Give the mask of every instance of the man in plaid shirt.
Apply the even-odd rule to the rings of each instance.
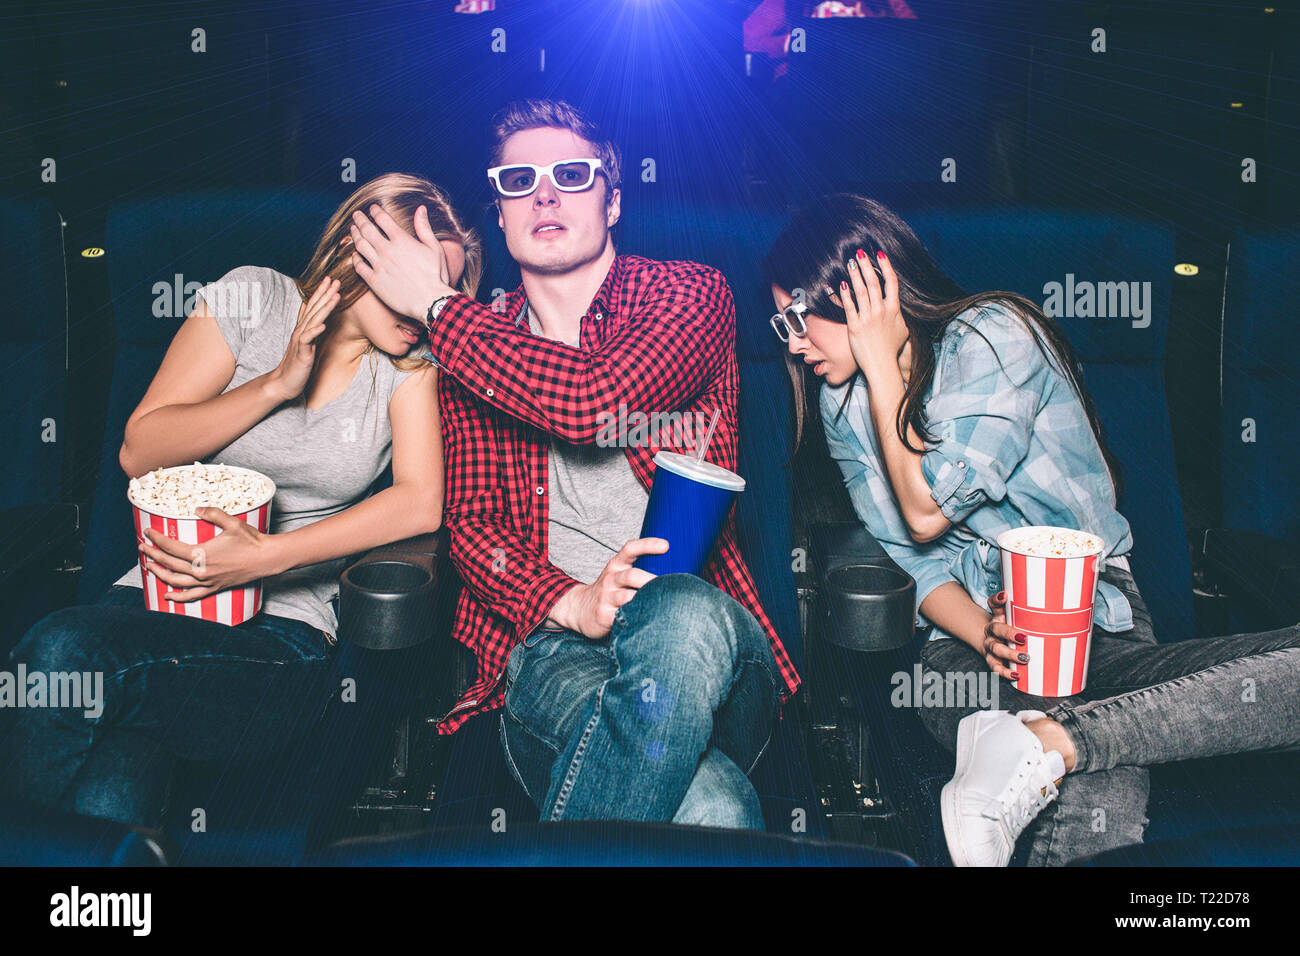
[[[457,609],[455,635],[476,654],[479,678],[438,727],[449,734],[474,715],[502,706],[501,739],[512,772],[546,819],[627,819],[762,829],[764,823],[749,773],[771,736],[781,701],[794,693],[800,681],[761,604],[736,542],[734,516],[729,516],[701,575],[654,575],[632,566],[638,556],[666,551],[667,541],[638,537],[657,450],[691,451],[694,437],[672,430],[609,444],[610,424],[677,413],[685,422],[718,420],[706,457],[723,468],[736,469],[738,377],[733,297],[722,275],[708,266],[617,255],[609,232],[620,216],[619,153],[580,112],[562,101],[524,100],[507,106],[496,118],[490,178],[496,191],[499,221],[524,282],[488,307],[450,289],[441,247],[421,215],[413,238],[376,207],[354,222],[355,266],[376,294],[398,315],[425,321],[437,365],[448,482],[444,513],[451,535],[451,557],[466,585]]]

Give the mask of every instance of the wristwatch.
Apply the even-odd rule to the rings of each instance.
[[[441,296],[432,303],[426,313],[426,325],[431,326],[433,322],[437,319],[447,302],[455,293]]]

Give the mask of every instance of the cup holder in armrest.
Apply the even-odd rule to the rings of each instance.
[[[829,571],[824,578],[824,590],[829,620],[827,641],[851,650],[874,652],[891,651],[907,646],[914,637],[915,581],[898,568],[880,564],[857,563],[840,566]]]
[[[360,562],[346,569],[340,579],[339,632],[349,643],[371,650],[396,650],[420,644],[432,636],[436,598],[435,576],[432,567],[409,560],[381,559]]]

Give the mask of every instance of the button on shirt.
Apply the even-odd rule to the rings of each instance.
[[[912,540],[890,484],[871,417],[866,380],[860,375],[839,387],[823,386],[819,402],[830,454],[838,462],[858,517],[896,563],[916,580],[917,607],[940,584],[957,581],[981,609],[1003,587],[997,535],[1012,528],[1034,525],[1069,527],[1097,534],[1106,544],[1106,560],[1124,567],[1133,543],[1127,520],[1116,510],[1115,488],[1083,407],[1062,369],[1047,359],[1027,325],[999,304],[970,308],[955,319],[935,344],[936,372],[924,402],[927,427],[935,441],[927,444],[921,466],[934,500],[951,525],[939,539],[922,544]],[[1098,582],[1094,621],[1106,631],[1123,631],[1132,626],[1132,610],[1123,593],[1103,580]],[[838,413],[847,391],[851,394],[843,414]],[[929,624],[918,611],[917,624]],[[949,636],[935,628],[932,637]]]

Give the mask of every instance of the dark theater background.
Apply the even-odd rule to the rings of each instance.
[[[742,437],[742,466],[753,470],[740,533],[773,620],[795,633],[815,675],[818,566],[790,568],[792,551],[819,548],[816,527],[853,521],[837,472],[802,451],[791,468],[755,464],[790,452],[788,388],[756,264],[792,207],[829,191],[861,192],[897,208],[948,271],[966,288],[1008,288],[1044,302],[1051,283],[1120,282],[1147,289],[1145,314],[1062,315],[1123,466],[1125,505],[1147,563],[1135,572],[1164,631],[1175,639],[1297,619],[1300,555],[1300,342],[1294,321],[1300,248],[1300,5],[1294,1],[1089,3],[1072,0],[870,0],[820,3],[786,0],[317,0],[99,3],[47,0],[0,8],[0,229],[9,299],[0,352],[0,659],[34,620],[104,589],[134,557],[121,549],[121,476],[114,457],[124,422],[180,320],[151,316],[157,282],[211,277],[249,261],[296,273],[328,212],[363,181],[393,169],[431,178],[483,234],[487,262],[480,299],[517,286],[484,177],[488,117],[515,96],[559,96],[588,110],[621,146],[625,173],[619,251],[705,261],[724,269],[737,297],[742,383],[753,438]],[[927,809],[939,772],[909,776],[882,740],[907,737],[871,705],[810,678],[809,749],[824,834],[943,863]],[[449,760],[418,716],[399,728],[394,761],[345,796],[349,825],[371,833],[426,819]],[[1190,776],[1167,779],[1151,842],[1214,827],[1209,784]],[[228,862],[282,862],[302,856],[271,824],[216,854]],[[1211,773],[1218,785],[1260,790],[1236,769]]]

